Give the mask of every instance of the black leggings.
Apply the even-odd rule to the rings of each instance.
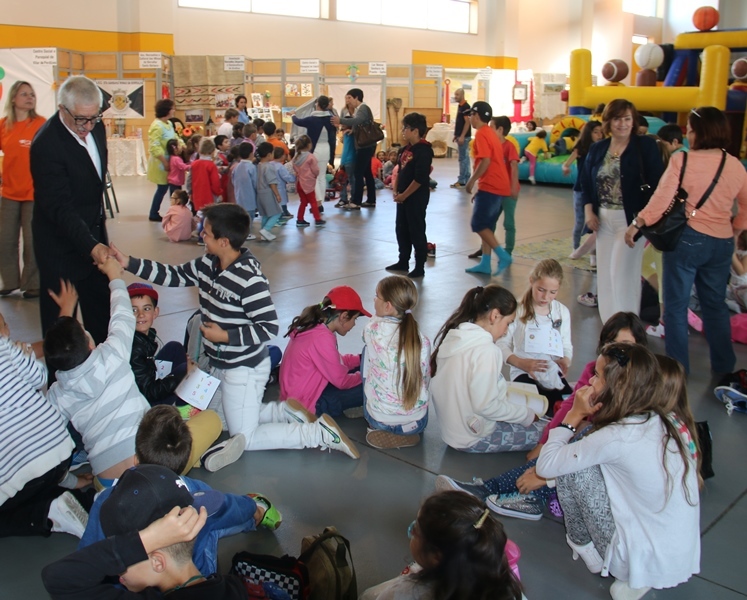
[[[521,374],[514,381],[531,384],[536,386],[539,393],[548,399],[549,406],[547,415],[551,417],[554,413],[554,406],[556,402],[563,400],[563,396],[569,395],[573,391],[564,377],[560,378],[564,385],[564,386],[561,390],[544,388],[527,374]]]

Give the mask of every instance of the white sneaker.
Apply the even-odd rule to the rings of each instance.
[[[284,411],[292,420],[302,424],[309,424],[317,421],[317,417],[309,411],[297,400],[293,398],[288,398],[283,404]]]
[[[249,234],[246,238],[247,241],[251,241],[256,239],[256,236],[252,234]]]
[[[322,450],[329,449],[337,450],[346,454],[353,459],[358,459],[360,456],[359,452],[354,444],[336,423],[333,418],[326,414],[324,414],[315,422],[319,425],[321,433],[321,442],[320,447]]]
[[[259,233],[262,238],[267,241],[272,241],[276,239],[276,236],[270,232],[264,229],[261,229]]]
[[[69,492],[65,492],[51,502],[48,514],[48,518],[52,523],[52,531],[67,533],[75,536],[81,538],[85,531],[88,521],[88,514],[78,500]]]
[[[655,327],[650,325],[646,327],[646,333],[652,337],[661,338],[665,338],[665,328],[662,323],[658,323]]]
[[[575,544],[566,534],[566,539],[567,543],[573,552],[573,560],[578,560],[580,557],[586,565],[589,571],[596,574],[601,572],[604,566],[604,561],[598,552],[592,541],[582,546]]]
[[[201,457],[201,463],[204,469],[210,472],[215,472],[235,462],[242,456],[246,446],[246,440],[244,434],[240,433],[208,449]]]

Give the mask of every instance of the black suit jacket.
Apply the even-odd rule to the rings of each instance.
[[[36,258],[42,277],[66,278],[75,281],[89,277],[95,270],[90,253],[97,243],[108,244],[103,203],[105,179],[99,176],[86,149],[75,140],[60,119],[59,111],[45,123],[33,140],[30,153],[32,174],[34,185],[34,206],[32,226]],[[90,133],[96,143],[101,161],[102,174],[106,174],[108,161],[105,127],[99,122]]]

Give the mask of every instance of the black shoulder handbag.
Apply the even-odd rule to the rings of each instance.
[[[355,142],[358,148],[362,148],[374,145],[385,138],[384,133],[379,123],[373,120],[355,127],[353,133]]]
[[[682,184],[687,162],[688,154],[684,153],[677,190],[670,204],[658,222],[640,228],[641,233],[647,238],[656,249],[666,252],[675,250],[689,218],[694,217],[697,212],[703,205],[714,189],[722,173],[726,159],[726,151],[722,149],[722,158],[716,174],[713,180],[694,209],[688,214],[685,209],[686,201],[688,197],[687,191],[682,188]]]

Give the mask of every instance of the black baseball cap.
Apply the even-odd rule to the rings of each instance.
[[[486,102],[482,101],[478,101],[473,103],[469,114],[478,114],[482,122],[488,123],[493,115],[492,111],[492,107]]]
[[[185,482],[175,473],[169,469],[158,465],[138,465],[124,472],[101,507],[100,520],[103,533],[108,537],[142,530],[155,521],[168,513],[176,506],[182,507],[193,506],[198,510],[204,505],[209,515],[214,514],[223,504],[225,497],[223,493],[213,490],[190,493]]]

